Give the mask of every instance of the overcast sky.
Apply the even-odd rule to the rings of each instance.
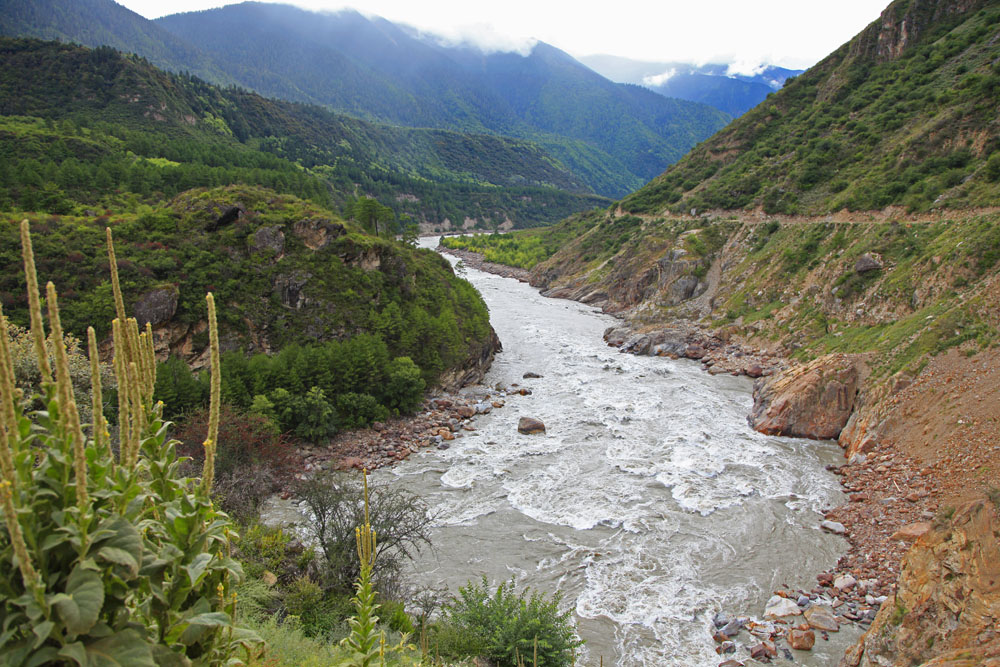
[[[796,68],[808,67],[845,42],[878,16],[889,0],[842,0],[822,3],[815,0],[537,0],[505,0],[489,3],[473,0],[295,0],[287,3],[314,10],[352,8],[452,38],[471,38],[491,48],[521,48],[533,39],[544,41],[575,55],[608,54],[649,61],[734,62],[752,66],[762,62]],[[148,18],[232,4],[231,0],[116,0],[123,5]]]

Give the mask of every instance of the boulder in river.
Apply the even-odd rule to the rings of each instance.
[[[818,439],[836,439],[852,414],[860,381],[860,373],[857,360],[851,355],[833,354],[820,357],[804,365],[795,367],[756,381],[753,392],[754,406],[747,420],[755,430],[770,435],[780,435]]]
[[[839,631],[839,624],[834,615],[830,607],[823,605],[812,605],[804,610],[804,615],[811,628],[828,632],[835,632]]]
[[[518,424],[518,432],[522,434],[528,435],[547,432],[545,426],[542,421],[535,418],[527,417],[520,417]]]
[[[811,630],[802,630],[793,628],[789,630],[787,639],[791,648],[798,650],[811,650],[815,643],[815,633]]]
[[[820,527],[824,530],[839,535],[843,535],[847,532],[845,526],[841,523],[830,520],[825,520],[820,523]]]
[[[533,379],[542,378],[543,376],[537,373],[529,371],[530,372],[525,372],[522,377],[524,379]]]
[[[799,615],[803,612],[794,601],[774,594],[768,601],[765,608],[764,617],[769,618]]]

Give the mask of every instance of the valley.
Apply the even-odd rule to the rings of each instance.
[[[535,38],[511,51],[444,37],[364,12],[248,2],[148,19],[110,0],[0,0],[0,619],[1,664],[268,665],[630,665],[993,666],[1000,658],[1000,383],[1000,7],[991,0],[895,0],[861,31],[806,70],[722,60],[579,56]]]

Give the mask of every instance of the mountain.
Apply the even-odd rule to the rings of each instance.
[[[729,64],[710,64],[698,65],[680,62],[648,62],[607,55],[594,55],[579,58],[581,62],[612,81],[641,85],[664,96],[708,104],[735,117],[741,115],[762,101],[772,92],[781,88],[788,79],[798,75],[802,71],[767,65],[762,65],[748,73],[735,72]]]
[[[110,0],[74,0],[70,2],[45,0],[0,0],[0,35],[11,37],[35,37],[40,39],[73,42],[92,47],[106,45],[121,51],[141,54],[158,67],[177,72],[186,71],[219,85],[230,85],[236,82],[213,63],[211,59],[195,47],[134,12]]]
[[[762,208],[767,213],[825,213],[842,209],[861,210],[900,206],[919,211],[940,208],[994,205],[1000,192],[1000,130],[995,104],[1000,92],[1000,65],[996,60],[996,43],[1000,22],[1000,6],[983,0],[959,4],[916,1],[891,5],[877,22],[707,141],[622,204],[629,211]]]
[[[528,54],[486,53],[471,48],[447,46],[403,26],[350,11],[319,14],[284,5],[245,3],[216,9],[163,17],[154,23],[210,55],[239,84],[269,95],[319,104],[367,118],[404,125],[500,134],[534,141],[581,177],[599,194],[619,197],[641,185],[729,120],[728,115],[703,105],[663,98],[638,87],[612,83],[554,47],[539,43]]]
[[[357,196],[374,196],[394,209],[396,214],[433,227],[470,220],[488,224],[530,225],[550,221],[574,211],[606,203],[590,193],[586,185],[535,145],[501,137],[378,125],[303,104],[270,100],[237,88],[220,89],[193,77],[164,73],[136,56],[126,57],[105,46],[95,50],[52,42],[0,39],[0,153],[5,157],[0,173],[0,202],[30,210],[65,212],[77,205],[90,209],[99,204],[120,205],[132,192],[154,203],[157,196],[171,196],[194,185],[262,184],[327,205],[349,206]]]

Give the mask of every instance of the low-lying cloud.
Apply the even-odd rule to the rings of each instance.
[[[642,81],[644,86],[657,87],[662,85],[677,74],[677,68],[670,68],[665,71],[656,75],[648,75],[643,77]]]

